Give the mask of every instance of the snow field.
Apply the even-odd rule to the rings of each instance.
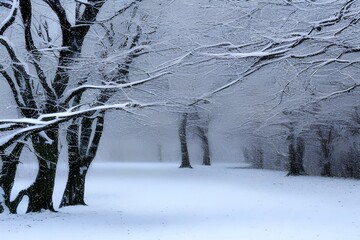
[[[360,182],[353,180],[336,179],[315,177],[285,177],[285,172],[249,169],[233,165],[217,165],[210,167],[196,166],[192,169],[178,169],[177,164],[145,163],[96,163],[89,172],[86,197],[87,207],[73,207],[60,209],[58,213],[45,212],[38,214],[0,215],[0,225],[1,239],[73,239],[77,238],[88,239],[181,240],[186,239],[203,240],[276,240],[288,239],[309,240],[315,239],[332,240],[360,240]],[[65,183],[66,171],[60,170],[54,198],[55,204],[59,204]],[[14,187],[18,190],[31,182],[29,174],[26,179],[18,179],[19,184]],[[24,203],[21,210],[25,211]]]

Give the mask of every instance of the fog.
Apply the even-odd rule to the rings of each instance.
[[[124,108],[108,111],[105,115],[104,131],[96,157],[96,161],[145,162],[181,162],[179,130],[183,114],[196,115],[199,119],[190,119],[186,129],[191,163],[201,164],[202,148],[197,127],[207,128],[212,163],[250,161],[260,157],[263,168],[289,169],[289,146],[297,144],[296,139],[305,138],[306,148],[303,161],[307,173],[318,175],[326,162],[333,163],[333,175],[344,176],[352,156],[358,156],[359,100],[357,96],[359,60],[358,22],[356,17],[360,7],[358,1],[242,1],[202,0],[169,1],[153,0],[134,3],[130,1],[108,1],[100,10],[97,20],[84,38],[82,48],[68,70],[70,80],[66,88],[71,91],[83,81],[94,87],[81,94],[80,110],[100,105],[98,87],[111,86],[120,82],[129,84],[151,79],[138,85],[110,91],[103,105],[126,104]],[[48,83],[52,83],[58,61],[58,50],[48,50],[61,45],[61,30],[55,13],[41,1],[34,1],[35,11],[33,18],[38,22],[32,28],[37,48],[42,49],[41,66],[44,70]],[[22,118],[11,90],[6,83],[0,89],[2,118]],[[22,61],[27,62],[30,54],[26,50],[21,19],[16,19],[16,24],[5,35],[10,39]],[[34,66],[29,62],[35,99],[39,104],[38,113],[44,113],[45,92],[37,78]],[[66,161],[67,142],[66,131],[70,122],[60,124],[61,161]],[[75,24],[75,1],[62,1],[70,24]],[[11,60],[2,47],[0,53],[5,56],[0,63],[8,67]],[[30,150],[23,153],[25,161],[34,157]],[[243,157],[245,149],[253,155],[247,159]],[[43,38],[45,32],[51,37],[47,43]],[[121,15],[118,10],[129,5]],[[45,22],[50,30],[44,31]],[[59,106],[67,105],[58,101]]]
[[[180,164],[181,155],[178,131],[179,119],[174,115],[167,124],[164,124],[164,118],[160,119],[153,116],[150,124],[144,120],[135,120],[131,117],[127,117],[120,113],[112,112],[107,117],[109,121],[105,128],[105,137],[102,139],[96,161],[144,162],[177,162]],[[219,117],[211,120],[209,128],[209,134],[211,153],[211,157],[214,163],[225,162],[238,162],[243,161],[240,142],[240,137],[230,133],[231,129],[225,123],[226,118]],[[201,144],[198,135],[189,133],[188,143],[190,158],[194,164],[201,164],[202,154]]]

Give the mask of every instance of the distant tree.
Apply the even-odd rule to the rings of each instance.
[[[181,163],[180,168],[192,168],[191,164],[190,163],[188,147],[187,140],[187,130],[186,130],[188,118],[188,113],[183,113],[180,121],[179,130],[178,129],[180,143],[181,155]]]
[[[331,157],[333,153],[334,147],[334,140],[335,136],[334,129],[331,125],[330,127],[324,126],[318,126],[317,128],[317,132],[318,140],[320,144],[320,152],[322,156],[323,160],[322,162],[321,160],[322,167],[321,172],[321,176],[331,177],[333,176],[332,172],[332,168]]]
[[[203,154],[202,165],[206,166],[210,166],[211,165],[210,152],[209,144],[208,131],[208,126],[199,126],[197,127],[201,143]]]
[[[289,176],[293,176],[304,175],[305,173],[304,167],[303,164],[303,160],[305,148],[305,142],[303,138],[299,137],[295,140],[294,134],[292,134],[288,137],[290,142],[288,147],[289,147],[288,151],[289,165],[289,170],[287,175]]]
[[[263,157],[264,152],[260,143],[255,144],[257,145],[251,145],[253,146],[243,148],[243,154],[245,161],[246,162],[250,163],[252,166],[253,167],[259,169],[263,169],[264,167],[264,155]]]

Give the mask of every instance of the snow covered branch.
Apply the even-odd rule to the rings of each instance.
[[[4,130],[2,129],[8,130],[10,126],[12,130],[19,127],[14,133],[7,134],[6,136],[0,138],[0,150],[4,150],[20,139],[26,138],[31,135],[50,129],[62,123],[69,121],[73,119],[82,117],[87,116],[91,116],[94,112],[98,111],[115,110],[121,110],[128,111],[132,109],[137,109],[154,107],[159,106],[166,106],[166,103],[157,103],[159,102],[152,103],[126,102],[128,103],[115,104],[111,104],[87,108],[88,109],[73,110],[82,106],[76,106],[69,109],[65,112],[44,114],[35,119],[31,118],[7,119],[0,120],[0,131]]]
[[[0,2],[0,7],[2,6],[7,7],[11,9],[9,14],[0,24],[0,37],[5,32],[8,27],[10,27],[15,20],[15,19],[19,5],[19,1],[17,0],[15,0],[11,2],[13,3],[4,3]]]

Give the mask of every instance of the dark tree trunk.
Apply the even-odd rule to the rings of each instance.
[[[187,143],[186,131],[187,121],[187,113],[184,113],[182,117],[182,118],[179,129],[179,136],[181,148],[181,152],[182,160],[180,167],[181,168],[192,168],[191,164],[190,163],[188,150]]]
[[[201,141],[202,142],[203,158],[202,164],[206,166],[210,166],[211,165],[210,156],[209,141],[208,143],[207,129],[200,127],[198,127],[198,130]]]
[[[49,130],[46,130],[45,133],[49,139],[53,140],[51,143],[38,134],[32,137],[32,141],[34,149],[37,155],[39,168],[36,178],[34,182],[31,186],[24,190],[20,191],[15,200],[10,203],[11,208],[11,212],[16,213],[18,205],[22,200],[24,196],[28,196],[29,200],[28,204],[27,213],[34,212],[39,212],[43,210],[49,210],[55,212],[52,199],[54,189],[55,181],[56,170],[58,158],[58,129],[53,129]]]
[[[84,202],[85,188],[85,180],[87,172],[87,167],[81,167],[81,165],[78,159],[71,159],[73,160],[69,160],[69,173],[67,182],[65,190],[60,205],[60,207],[71,206],[82,205],[86,205],[85,200]]]
[[[36,179],[32,185],[18,194],[14,201],[9,202],[9,208],[12,213],[16,213],[18,205],[22,200],[24,196],[28,196],[29,200],[28,204],[27,213],[32,212],[39,212],[42,210],[47,210],[54,211],[52,198],[54,189],[55,181],[56,169],[58,158],[58,128],[44,131],[47,139],[37,134],[32,137],[32,141],[34,149],[37,155],[39,168]],[[11,164],[9,167],[10,172],[9,173],[10,179],[15,177],[16,165]],[[8,192],[9,195],[11,192]]]
[[[333,149],[333,139],[334,141],[333,127],[331,127],[327,132],[324,130],[319,129],[318,132],[319,139],[322,152],[324,158],[324,162],[322,167],[321,176],[330,177],[332,177],[331,167],[331,157]]]
[[[291,143],[288,148],[289,164],[289,171],[287,175],[290,176],[290,175],[295,176],[300,175],[299,169],[298,169],[296,161],[296,155],[295,148],[293,143]]]
[[[29,202],[28,206],[27,213],[32,212],[39,212],[42,210],[46,210],[55,211],[53,205],[52,199],[54,188],[56,171],[59,153],[58,144],[58,129],[52,129],[50,130],[44,131],[48,138],[54,142],[48,142],[43,136],[37,135],[32,137],[33,146],[37,155],[39,167],[37,176],[34,183],[27,189],[25,195],[29,196]]]
[[[77,121],[74,121],[72,125],[68,127],[67,136],[68,147],[69,167],[69,172],[66,187],[59,207],[82,205],[86,205],[84,197],[85,197],[85,187],[86,175],[89,168],[96,155],[97,150],[103,133],[104,116],[105,112],[101,112],[97,118],[83,118],[81,121],[81,125],[79,126]],[[97,125],[93,128],[93,124]]]
[[[13,209],[10,199],[11,194],[15,179],[15,177],[20,156],[21,153],[24,145],[24,143],[17,143],[12,152],[8,155],[3,154],[1,158],[2,158],[3,163],[2,168],[0,174],[0,188],[2,188],[3,192],[3,202],[0,201],[0,213],[1,213],[5,210],[5,206],[12,213],[16,213],[16,209]]]
[[[289,171],[287,175],[290,176],[290,175],[294,176],[303,175],[305,174],[305,172],[303,164],[303,159],[305,148],[305,144],[303,139],[299,137],[298,136],[296,144],[296,148],[293,140],[292,141],[289,145],[288,153],[289,157]],[[289,138],[293,139],[293,135]]]
[[[161,144],[158,144],[158,150],[157,148],[158,152],[158,156],[159,162],[162,162],[163,160],[162,154],[163,156],[162,152],[162,148]]]
[[[56,169],[44,166],[45,162],[43,162],[38,172],[35,182],[28,188],[24,194],[29,197],[29,201],[27,211],[27,213],[34,212],[39,212],[42,210],[49,210],[55,212],[52,199],[54,188]],[[17,206],[18,204],[20,202],[17,202]]]
[[[3,163],[1,174],[0,186],[3,190],[4,196],[3,194],[4,202],[5,206],[8,208],[11,213],[16,213],[16,209],[12,208],[10,198],[15,179],[16,172],[18,163],[18,161],[6,160]]]
[[[305,142],[303,138],[299,137],[297,139],[296,155],[298,168],[301,175],[305,174],[305,170],[304,166],[303,161],[305,150]]]
[[[328,160],[328,162],[324,163],[323,168],[321,174],[321,176],[330,177],[332,177],[331,168],[331,164]]]
[[[16,212],[18,206],[24,196],[28,196],[29,200],[27,211],[27,213],[34,212],[39,212],[43,210],[49,210],[55,212],[52,199],[54,189],[55,181],[56,170],[59,153],[58,148],[58,129],[57,128],[53,129],[44,131],[48,139],[45,139],[44,136],[37,134],[32,137],[32,141],[35,152],[37,156],[39,168],[36,178],[34,182],[31,186],[24,190],[20,191],[20,192],[14,201],[11,202],[11,206],[12,212]],[[48,142],[50,140],[53,142]]]

